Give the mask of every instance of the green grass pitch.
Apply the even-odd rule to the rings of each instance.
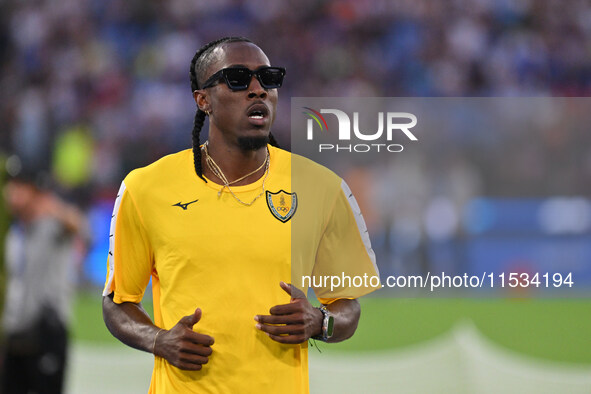
[[[591,300],[582,299],[578,300],[557,299],[551,300],[527,299],[427,299],[365,298],[361,300],[363,314],[355,337],[343,343],[323,346],[323,351],[338,352],[361,352],[407,347],[436,337],[448,331],[459,321],[466,318],[472,320],[480,332],[499,345],[526,355],[549,360],[576,363],[591,364]],[[117,340],[110,335],[102,320],[100,290],[95,293],[79,293],[75,301],[72,336],[75,341],[102,344],[116,344]],[[143,305],[151,315],[152,310],[150,302]]]

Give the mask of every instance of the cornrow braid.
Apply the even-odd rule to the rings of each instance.
[[[209,65],[210,56],[214,49],[220,45],[225,43],[238,42],[247,42],[252,43],[252,41],[244,37],[225,37],[206,44],[197,51],[192,59],[189,73],[192,92],[199,89],[199,79],[203,79]],[[192,147],[195,171],[198,177],[207,182],[203,175],[203,171],[201,162],[200,133],[204,123],[207,114],[199,108],[197,108],[194,120],[194,124],[192,132]],[[269,134],[269,141],[272,146],[280,147],[272,134]]]
[[[269,143],[273,146],[280,148],[280,147],[274,136],[270,133],[269,134]]]
[[[197,51],[192,59],[189,73],[192,92],[199,89],[198,70],[201,78],[207,64],[208,56],[212,53],[214,48],[223,43],[227,42],[244,41],[248,42],[248,39],[240,37],[226,37],[210,42],[202,47]],[[197,108],[194,120],[194,124],[192,132],[192,147],[195,171],[199,178],[206,182],[204,176],[201,162],[200,133],[204,123],[206,114],[202,109]]]

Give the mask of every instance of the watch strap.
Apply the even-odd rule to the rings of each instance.
[[[323,316],[322,327],[321,333],[318,335],[312,336],[312,339],[320,340],[325,342],[332,337],[333,331],[334,317],[330,313],[326,307],[326,306],[322,305],[321,307],[317,307],[321,312]]]

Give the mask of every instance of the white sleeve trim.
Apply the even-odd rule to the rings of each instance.
[[[378,267],[377,267],[375,254],[371,246],[369,235],[365,221],[363,217],[359,206],[351,190],[344,180],[342,180],[341,185],[342,190],[346,196],[355,218],[357,226],[359,232],[367,253],[370,259],[377,274],[379,275]]]
[[[111,219],[109,235],[109,251],[108,256],[109,272],[109,276],[107,282],[103,291],[103,296],[107,296],[112,292],[111,287],[114,276],[115,262],[115,232],[117,217],[119,210],[123,194],[126,190],[126,186],[124,182],[122,182],[115,201],[112,218]]]

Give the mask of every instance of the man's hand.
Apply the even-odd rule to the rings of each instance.
[[[254,317],[258,323],[255,327],[268,334],[270,338],[278,342],[286,344],[296,344],[305,342],[311,337],[321,333],[323,316],[322,312],[312,306],[306,298],[302,291],[283,282],[280,282],[280,287],[291,296],[291,300],[289,304],[277,305],[270,309],[270,315],[258,315]]]
[[[156,334],[154,344],[154,354],[164,358],[173,365],[184,370],[201,370],[203,364],[208,363],[208,358],[212,353],[211,345],[214,343],[214,339],[210,336],[194,332],[192,328],[201,318],[202,312],[198,307],[193,314],[181,318],[177,324],[169,330],[163,330]]]

